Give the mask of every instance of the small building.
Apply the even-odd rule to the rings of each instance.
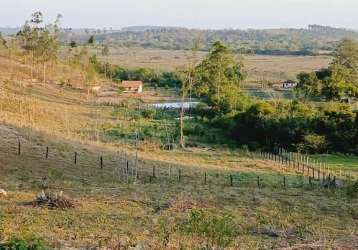
[[[291,80],[286,80],[288,81],[284,81],[282,84],[282,88],[285,89],[291,89],[296,87],[297,86],[297,82]]]
[[[119,87],[123,89],[125,93],[142,93],[143,91],[143,82],[141,81],[122,81],[122,82]]]

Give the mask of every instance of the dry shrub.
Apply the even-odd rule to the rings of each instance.
[[[73,208],[75,207],[74,202],[70,199],[66,197],[64,197],[62,191],[59,193],[55,193],[53,194],[42,191],[41,193],[37,195],[36,199],[28,204],[28,205],[32,205],[34,207],[47,207],[51,209],[68,209]]]

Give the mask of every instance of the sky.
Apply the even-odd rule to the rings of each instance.
[[[358,0],[1,0],[0,11],[0,27],[17,27],[22,25],[34,11],[43,11],[47,22],[54,20],[58,13],[63,14],[62,26],[76,28],[111,28],[116,29],[129,26],[147,25],[164,26],[178,26],[182,27],[211,29],[234,28],[244,29],[253,28],[305,27],[309,24],[315,24],[354,29],[358,30]]]

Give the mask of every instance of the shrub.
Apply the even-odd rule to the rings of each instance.
[[[320,136],[316,134],[309,134],[304,136],[303,143],[299,144],[298,148],[302,151],[309,153],[323,153],[327,148],[327,142],[325,136]]]
[[[351,199],[354,198],[358,198],[358,181],[356,181],[356,182],[352,184],[347,186],[346,189],[346,193],[347,197]]]
[[[0,244],[0,250],[43,250],[47,249],[42,239],[32,236],[31,237],[23,238],[17,238],[15,237],[10,239],[8,242]]]
[[[154,109],[145,109],[143,110],[142,111],[142,116],[145,118],[152,119],[154,118],[156,114],[156,110]]]
[[[181,232],[190,235],[194,234],[200,237],[204,237],[207,241],[207,242],[213,246],[226,247],[235,239],[238,234],[234,220],[233,216],[228,214],[214,214],[210,212],[202,210],[192,210],[184,222],[179,227]]]

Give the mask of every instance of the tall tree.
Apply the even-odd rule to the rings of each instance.
[[[340,43],[338,47],[333,61],[329,68],[331,75],[329,79],[325,82],[322,93],[328,100],[337,99],[339,100],[343,97],[358,97],[358,42],[353,40],[345,39]]]
[[[43,70],[43,83],[46,83],[46,76],[47,64],[56,60],[59,48],[59,44],[58,39],[59,41],[60,23],[60,19],[63,17],[60,15],[58,15],[54,23],[46,25],[39,36],[36,51],[37,56],[38,60],[39,63],[42,64]]]
[[[300,97],[309,98],[320,96],[321,92],[322,84],[321,80],[318,78],[316,72],[312,72],[310,73],[300,73],[297,77],[299,81],[298,82],[296,89],[297,92]]]
[[[87,43],[92,46],[96,45],[95,44],[95,39],[94,35],[91,35],[89,38]]]
[[[31,18],[28,22],[27,20],[24,25],[17,35],[21,39],[22,47],[25,51],[30,57],[31,78],[33,78],[33,68],[34,64],[42,64],[43,70],[43,82],[47,81],[46,80],[46,65],[48,62],[56,59],[59,47],[58,39],[59,35],[60,27],[60,20],[63,16],[58,15],[54,23],[45,25],[43,23],[43,15],[40,11],[33,13]]]
[[[206,57],[196,68],[197,75],[195,83],[195,89],[197,94],[206,98],[207,102],[212,106],[224,111],[236,108],[237,102],[240,95],[240,83],[245,77],[242,63],[236,59],[228,48],[221,42],[219,41],[214,43],[209,53]]]
[[[334,58],[329,67],[316,72],[308,73],[302,73],[298,75],[299,83],[297,87],[298,92],[304,92],[306,96],[318,96],[327,100],[340,100],[343,98],[349,98],[354,97],[358,98],[358,42],[353,40],[345,39],[338,46],[334,55]]]

